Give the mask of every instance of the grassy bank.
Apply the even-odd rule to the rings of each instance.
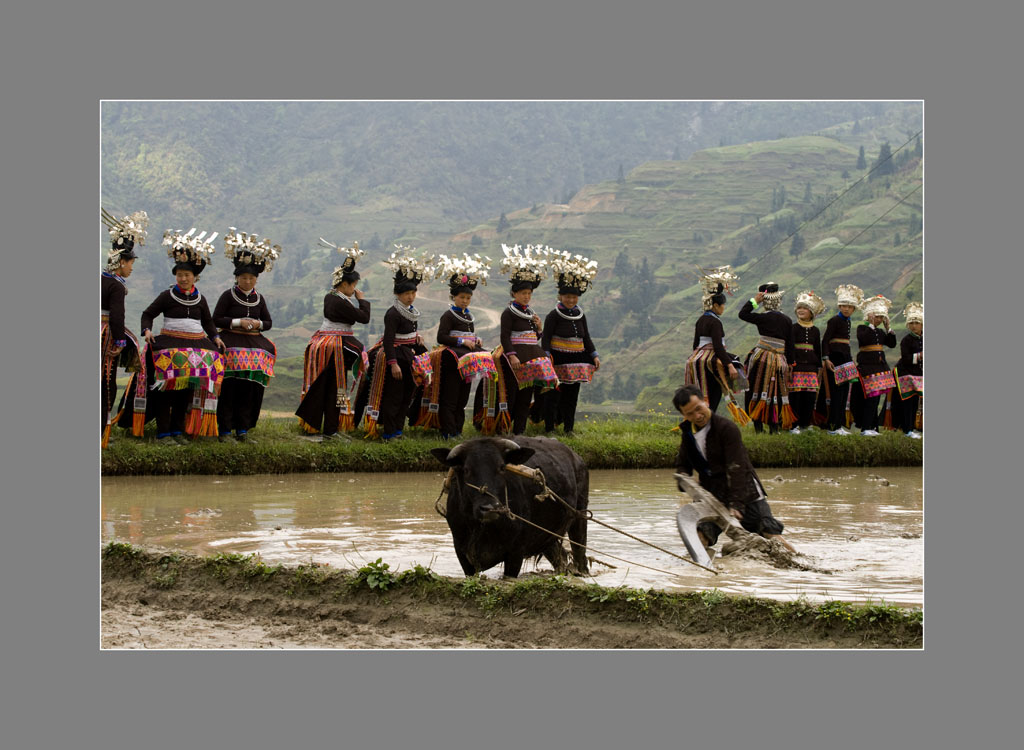
[[[244,444],[223,444],[210,437],[186,446],[157,446],[150,434],[140,440],[127,436],[118,428],[109,447],[101,453],[103,475],[243,474],[307,472],[384,471],[427,471],[439,467],[429,449],[454,444],[458,441],[442,441],[435,431],[408,430],[403,438],[388,442],[364,440],[360,431],[350,441],[310,442],[292,419],[263,419],[251,434],[255,442]],[[922,465],[922,443],[895,432],[883,432],[879,437],[832,436],[818,429],[800,434],[755,434],[749,426],[743,429],[743,438],[755,467],[895,466]],[[642,468],[672,468],[679,444],[679,432],[671,432],[676,423],[671,417],[654,416],[646,418],[596,417],[579,421],[574,437],[557,436],[579,454],[591,469]],[[527,435],[542,435],[540,425],[529,425]],[[477,435],[471,427],[464,434],[467,439]]]
[[[491,580],[478,577],[447,579],[420,565],[400,573],[379,559],[349,572],[314,564],[287,567],[266,564],[256,555],[222,554],[206,557],[137,548],[123,543],[110,543],[101,552],[104,603],[127,600],[159,610],[205,611],[235,618],[268,618],[306,628],[352,629],[354,623],[378,623],[412,633],[455,633],[459,638],[502,647],[581,648],[707,648],[712,647],[921,648],[923,637],[923,611],[880,604],[855,605],[837,600],[814,605],[806,601],[785,602],[724,594],[718,590],[672,593],[651,589],[607,588],[568,576],[552,575],[510,580]]]

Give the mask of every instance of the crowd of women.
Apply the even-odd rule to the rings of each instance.
[[[478,256],[425,255],[400,245],[385,263],[392,275],[394,300],[384,313],[384,334],[370,347],[360,340],[356,326],[369,324],[372,306],[357,287],[362,275],[355,268],[364,251],[357,246],[341,247],[320,238],[321,245],[342,253],[343,263],[332,272],[331,289],[323,299],[323,321],[305,349],[302,387],[296,412],[302,429],[327,441],[348,439],[348,433],[361,428],[367,437],[391,440],[401,437],[407,424],[438,431],[444,439],[461,436],[473,383],[478,383],[472,421],[483,434],[523,433],[532,408],[550,433],[558,425],[572,433],[580,386],[601,366],[578,300],[593,283],[597,262],[543,246],[502,246],[501,272],[508,277],[511,298],[500,316],[499,342],[490,350],[477,334],[470,302],[479,284],[487,284],[492,260]],[[270,270],[279,256],[280,246],[233,228],[224,238],[225,254],[234,265],[235,283],[221,294],[212,313],[196,282],[212,258],[216,233],[167,230],[163,238],[175,283],[159,294],[141,315],[141,341],[125,326],[124,301],[138,246],[144,246],[149,219],[143,211],[122,218],[100,211],[112,241],[101,278],[101,432],[105,448],[113,423],[142,438],[147,422],[154,419],[156,442],[176,446],[204,436],[226,442],[247,441],[259,417],[265,387],[273,375],[277,348],[264,334],[273,326],[266,300],[255,288],[260,274]],[[439,320],[435,345],[429,351],[419,330],[421,313],[414,304],[419,286],[434,279],[446,279],[451,303]],[[557,281],[559,302],[543,321],[530,305],[534,291],[549,274]],[[116,372],[119,365],[131,374],[113,421],[109,416],[116,396]]]
[[[371,322],[371,305],[358,287],[361,277],[355,266],[365,252],[357,244],[344,248],[320,238],[320,244],[343,255],[323,302],[323,320],[305,348],[302,387],[296,412],[302,429],[325,441],[344,440],[359,428],[370,438],[399,439],[408,424],[437,431],[445,439],[461,436],[473,383],[477,384],[471,421],[482,434],[522,434],[531,416],[550,433],[560,424],[566,434],[572,434],[581,384],[590,382],[601,363],[578,300],[593,285],[597,262],[539,245],[502,245],[501,273],[508,278],[510,299],[501,314],[498,339],[490,349],[478,334],[471,304],[478,285],[487,285],[492,260],[479,256],[426,255],[400,245],[385,263],[393,278],[393,301],[383,315],[384,334],[369,347],[360,338],[356,327]],[[220,295],[212,312],[196,283],[213,256],[216,233],[167,230],[163,237],[174,280],[141,314],[141,341],[125,326],[124,301],[138,246],[144,246],[149,218],[143,211],[119,219],[104,210],[100,212],[112,241],[101,280],[101,434],[106,447],[114,423],[140,438],[148,421],[155,420],[156,442],[178,445],[206,436],[225,442],[245,442],[258,421],[265,387],[273,376],[277,347],[264,335],[273,326],[268,304],[255,288],[260,274],[271,270],[282,248],[232,227],[224,238],[224,253],[234,266],[235,283]],[[811,290],[798,293],[794,304],[795,322],[779,310],[785,291],[768,281],[740,308],[739,319],[757,327],[758,341],[743,361],[727,351],[721,315],[738,279],[728,265],[701,272],[704,311],[695,324],[693,350],[685,365],[685,383],[698,385],[713,412],[724,398],[735,421],[772,432],[826,426],[832,434],[848,435],[853,424],[866,436],[877,435],[880,424],[920,438],[923,379],[923,306],[911,302],[903,312],[908,324],[896,365],[890,369],[883,350],[897,346],[889,320],[890,301],[881,295],[866,298],[856,285],[837,287],[837,310],[821,334],[813,321],[825,311],[825,302]],[[438,279],[447,281],[450,303],[438,322],[435,344],[429,349],[420,332],[421,313],[414,304],[420,285]],[[531,305],[535,289],[550,275],[557,284],[558,302],[542,321]],[[132,374],[112,420],[118,366]],[[857,356],[852,355],[853,315],[859,308],[867,320],[856,328]]]
[[[735,291],[737,278],[728,265],[701,272],[704,312],[696,321],[692,352],[685,366],[685,383],[698,385],[713,412],[724,398],[733,417],[740,425],[752,421],[756,432],[784,429],[796,434],[814,427],[827,427],[830,434],[851,435],[850,426],[856,426],[864,436],[877,436],[879,427],[898,429],[913,439],[921,439],[923,378],[923,305],[911,301],[902,312],[908,331],[901,340],[899,360],[890,369],[884,349],[897,347],[897,340],[890,324],[891,301],[881,295],[865,298],[862,289],[846,283],[835,288],[837,313],[827,321],[823,335],[814,322],[826,309],[825,301],[811,290],[800,291],[794,302],[795,322],[780,309],[785,292],[774,282],[763,283],[739,311],[739,319],[756,327],[759,339],[743,361],[726,349],[722,319],[728,292]],[[866,319],[854,331],[853,314],[859,309]],[[854,359],[850,342],[856,333],[857,353]],[[743,409],[735,401],[740,393],[744,394]]]

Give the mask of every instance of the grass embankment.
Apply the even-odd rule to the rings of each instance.
[[[652,589],[608,588],[563,575],[537,576],[518,580],[456,579],[442,577],[421,565],[398,573],[379,559],[353,571],[339,571],[322,565],[268,566],[257,555],[223,554],[207,557],[141,549],[124,543],[110,543],[101,551],[104,597],[130,597],[139,603],[161,609],[215,612],[219,617],[270,617],[308,628],[333,621],[332,629],[351,623],[377,622],[408,632],[458,633],[466,641],[486,642],[500,633],[503,645],[549,648],[832,647],[921,648],[923,637],[923,611],[880,604],[857,605],[839,601],[816,604],[801,600],[788,602],[724,594],[717,590],[670,594]]]
[[[408,430],[403,438],[387,442],[364,440],[360,431],[350,441],[310,442],[292,419],[263,419],[251,434],[254,443],[220,443],[214,438],[205,438],[186,446],[157,446],[150,434],[140,440],[127,436],[117,429],[109,447],[102,452],[102,473],[109,476],[131,475],[217,474],[234,475],[264,473],[378,471],[435,471],[439,465],[429,451],[435,447],[455,445],[458,441],[442,441],[436,431]],[[921,466],[923,443],[896,432],[884,432],[877,437],[833,436],[817,429],[794,436],[788,433],[757,435],[750,426],[743,429],[743,438],[755,467],[877,466]],[[611,417],[580,420],[572,438],[556,433],[558,438],[578,453],[590,469],[671,468],[680,442],[679,433],[671,431],[676,421],[667,416],[638,419]],[[542,435],[541,425],[529,425],[527,435]],[[478,435],[470,426],[464,433],[465,440]]]

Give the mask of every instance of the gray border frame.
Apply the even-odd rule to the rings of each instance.
[[[303,746],[318,740],[356,746],[408,746],[413,740],[452,746],[525,746],[562,741],[603,746],[762,742],[799,747],[998,745],[1015,707],[1008,654],[995,651],[1017,631],[1006,573],[1020,565],[988,541],[1017,514],[1006,470],[1019,462],[1019,443],[987,391],[967,386],[977,351],[996,380],[1010,370],[1013,340],[996,338],[998,314],[970,316],[968,311],[1014,297],[1019,242],[998,220],[1019,214],[1016,165],[1019,9],[931,8],[867,2],[833,14],[812,3],[704,8],[521,3],[488,10],[466,2],[308,10],[295,4],[258,12],[185,1],[149,12],[129,3],[81,3],[69,8],[22,6],[7,12],[0,48],[9,109],[5,107],[3,209],[6,246],[5,344],[14,345],[3,401],[10,417],[2,438],[7,498],[2,539],[6,566],[4,734],[14,747]],[[927,105],[926,273],[933,360],[927,453],[927,648],[917,653],[401,653],[103,653],[96,643],[98,460],[93,424],[95,346],[92,337],[72,335],[79,317],[93,315],[95,256],[74,250],[80,236],[95,237],[98,160],[97,103],[100,98],[774,98],[923,98]],[[969,517],[976,508],[1002,512],[996,520],[972,524]],[[232,36],[263,43],[259,50],[232,43]]]

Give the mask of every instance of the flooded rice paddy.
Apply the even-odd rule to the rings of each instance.
[[[434,509],[443,480],[443,472],[412,474],[299,474],[250,476],[106,477],[102,480],[102,539],[208,555],[222,553],[257,553],[269,564],[320,563],[343,569],[357,568],[380,557],[399,572],[420,563],[445,576],[462,577],[446,522]],[[592,564],[592,581],[605,586],[675,590],[706,589],[785,600],[880,602],[910,606],[923,606],[923,497],[921,468],[764,469],[760,471],[775,516],[784,522],[787,539],[815,565],[832,573],[777,568],[761,559],[727,557],[718,561],[718,576],[593,523],[589,530],[590,554],[603,563]],[[675,528],[675,511],[682,496],[676,490],[671,470],[607,470],[591,472],[590,508],[598,519],[686,558],[687,554]],[[526,563],[522,572],[551,570],[548,562]],[[500,566],[484,573],[488,578],[500,577]]]

